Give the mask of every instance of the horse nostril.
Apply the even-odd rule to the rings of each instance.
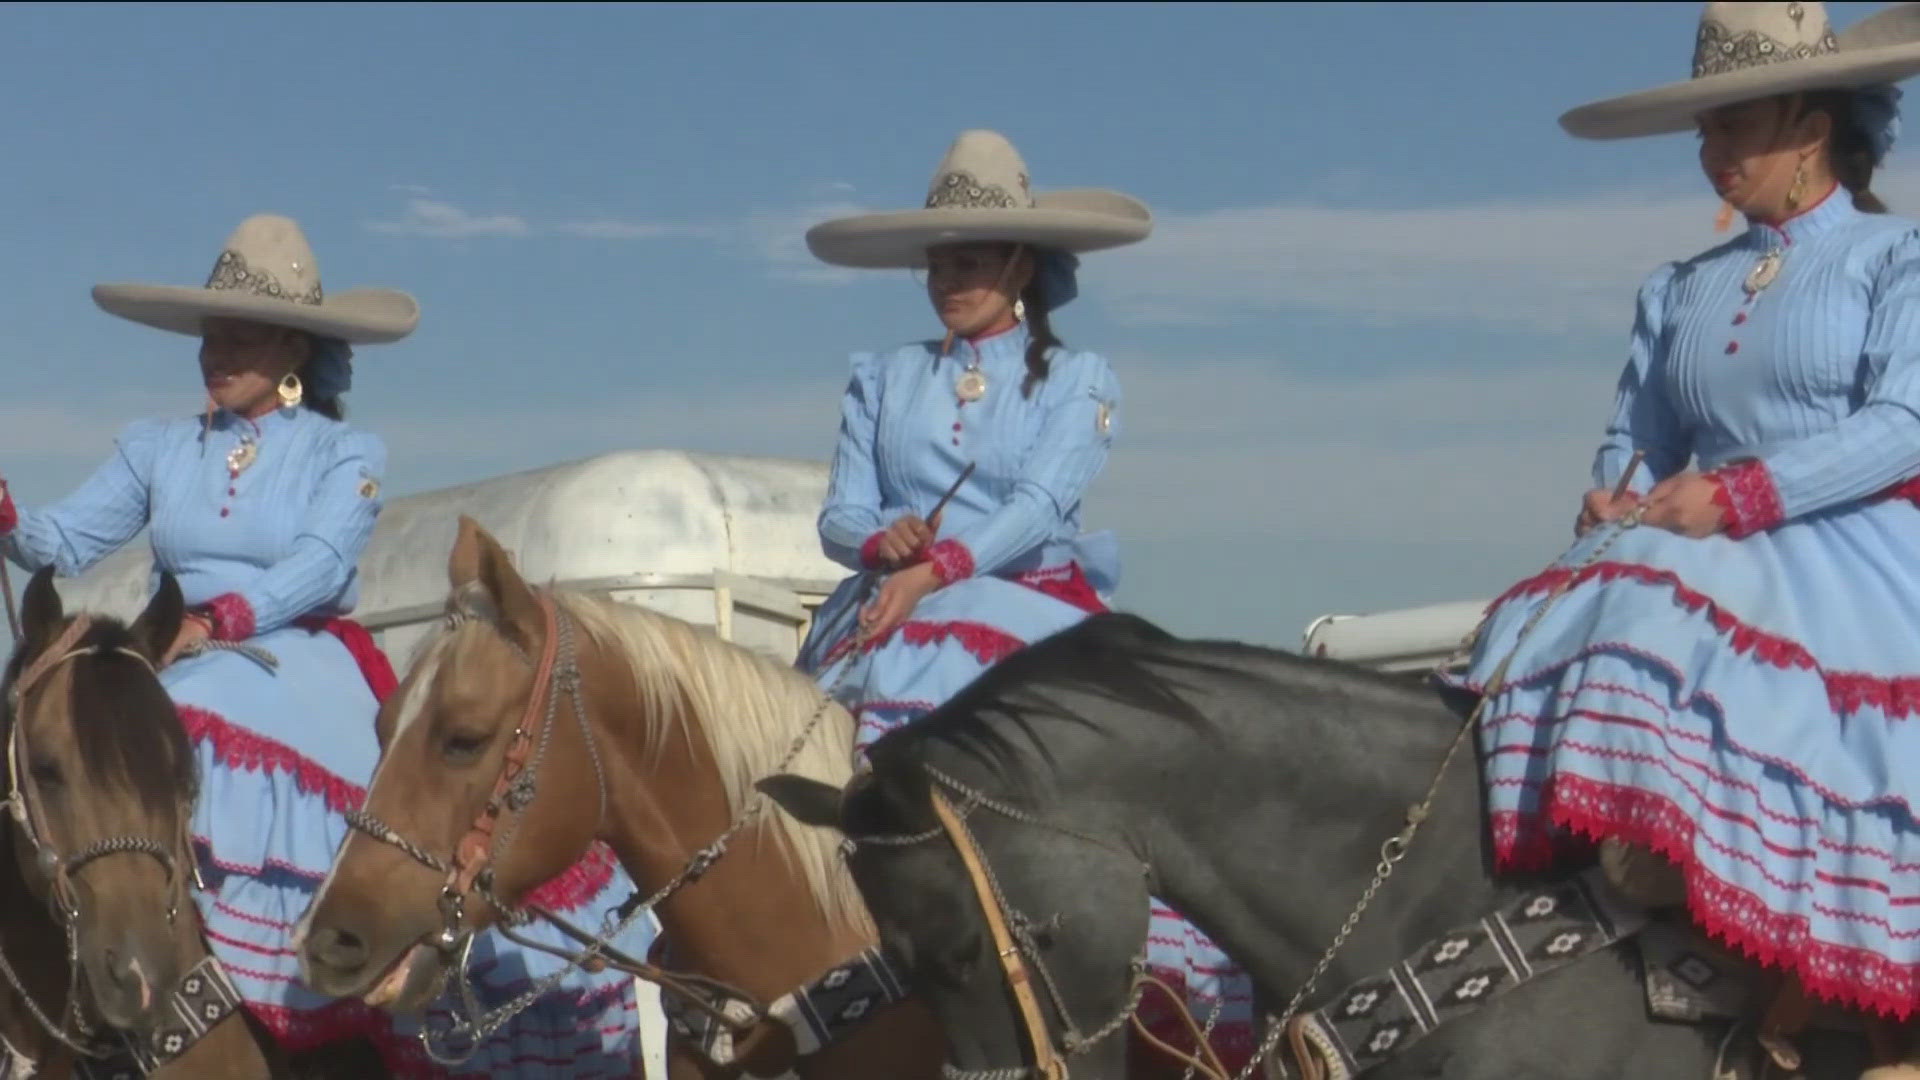
[[[130,956],[123,959],[120,953],[108,948],[103,955],[108,976],[117,992],[133,997],[143,1011],[151,1007],[152,1000],[151,988],[137,958]]]
[[[326,927],[320,927],[313,932],[310,952],[312,956],[326,966],[345,972],[356,971],[365,965],[368,955],[368,946],[359,936],[348,930]]]

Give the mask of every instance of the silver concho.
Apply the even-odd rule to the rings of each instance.
[[[961,373],[954,385],[956,396],[963,402],[975,402],[984,397],[988,384],[985,375],[977,369],[969,368]]]
[[[257,444],[250,440],[244,440],[227,454],[226,459],[231,475],[237,476],[248,468],[257,458]]]
[[[1783,261],[1783,253],[1777,250],[1769,252],[1754,266],[1745,279],[1744,288],[1750,294],[1756,294],[1770,285],[1777,277]]]

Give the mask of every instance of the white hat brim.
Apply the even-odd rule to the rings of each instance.
[[[108,313],[155,328],[197,337],[203,334],[203,320],[209,317],[229,317],[294,328],[356,344],[391,343],[407,336],[417,327],[419,311],[416,301],[407,293],[384,289],[355,289],[328,296],[322,304],[312,305],[250,293],[200,288],[130,284],[100,284],[91,291],[96,304]]]
[[[1016,242],[1074,254],[1105,249],[1143,240],[1151,231],[1153,218],[1143,202],[1121,193],[1102,189],[1069,189],[1035,194],[1033,208],[975,209],[941,208],[867,214],[824,222],[806,232],[809,250],[823,262],[848,267],[878,269],[923,268],[928,247],[943,244],[988,241]]]
[[[1920,72],[1920,41],[1879,47],[1850,49],[1818,57],[1786,61],[1673,83],[1662,87],[1607,99],[1570,110],[1559,119],[1564,130],[1580,138],[1617,139],[1672,133],[1693,127],[1699,115],[1711,109],[1786,93],[1831,89],[1847,89],[1894,83]]]

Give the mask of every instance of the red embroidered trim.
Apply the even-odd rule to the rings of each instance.
[[[941,644],[950,639],[956,640],[977,659],[986,664],[996,663],[1024,647],[1025,642],[998,628],[978,623],[956,621],[940,623],[910,621],[901,626],[898,632],[906,643],[918,646]]]
[[[1770,472],[1761,461],[1754,459],[1735,463],[1704,474],[1717,483],[1714,501],[1724,512],[1725,530],[1730,537],[1737,539],[1777,526],[1784,520],[1784,510]]]
[[[885,535],[885,530],[874,532],[860,547],[860,560],[863,566],[870,569],[876,569],[882,566],[879,550],[881,542]]]
[[[935,542],[926,550],[925,558],[933,566],[936,577],[942,586],[949,585],[956,581],[972,577],[975,570],[975,561],[969,549],[958,540],[948,539]]]
[[[1591,842],[1610,836],[1651,849],[1674,863],[1687,880],[1691,914],[1710,935],[1762,965],[1791,972],[1815,995],[1845,1007],[1906,1021],[1920,1011],[1920,967],[1899,964],[1871,951],[1813,939],[1806,917],[1775,911],[1752,893],[1722,879],[1700,865],[1694,854],[1695,824],[1674,802],[1644,790],[1562,774],[1542,793],[1541,810],[1531,815],[1501,814],[1494,824],[1496,865],[1503,870],[1540,869],[1556,847],[1545,821]]]
[[[1825,671],[1803,644],[1753,627],[1722,607],[1710,597],[1685,585],[1674,573],[1640,564],[1604,562],[1575,571],[1559,566],[1516,584],[1491,605],[1489,609],[1516,597],[1551,591],[1572,575],[1574,586],[1591,580],[1609,582],[1623,579],[1646,585],[1672,589],[1676,601],[1691,611],[1704,612],[1717,630],[1729,636],[1733,651],[1779,668],[1818,671],[1825,683],[1832,709],[1842,715],[1872,707],[1894,720],[1920,714],[1920,676],[1879,676],[1868,673]]]
[[[203,606],[212,623],[212,636],[216,641],[235,642],[248,640],[254,635],[256,624],[254,612],[249,602],[239,593],[227,593],[212,598]]]
[[[365,800],[366,789],[343,779],[291,748],[230,722],[210,711],[183,705],[176,709],[191,741],[209,743],[222,766],[242,771],[277,772],[292,776],[299,791],[323,798],[331,810],[338,812],[359,808]],[[544,906],[559,911],[576,909],[593,900],[610,883],[617,860],[608,846],[596,841],[578,862],[528,894]]]
[[[8,535],[16,529],[18,524],[18,512],[8,487],[3,480],[0,480],[0,536]]]
[[[885,638],[868,641],[865,651],[872,651],[897,635],[907,644],[921,646],[939,644],[951,639],[957,639],[968,652],[984,664],[993,664],[1024,647],[1025,642],[995,627],[982,623],[962,621],[937,622],[927,621],[907,621]],[[848,655],[854,647],[855,639],[849,636],[830,650],[824,662],[830,664]]]

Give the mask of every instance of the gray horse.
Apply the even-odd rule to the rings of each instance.
[[[1383,846],[1428,789],[1471,704],[1409,681],[1246,644],[1180,640],[1131,615],[1095,616],[1002,662],[932,715],[881,738],[869,751],[874,768],[845,791],[793,776],[764,780],[761,787],[799,820],[841,829],[856,841],[849,863],[883,937],[944,1022],[951,1075],[1012,1075],[1032,1058],[974,891],[951,843],[872,843],[938,829],[929,801],[929,769],[1033,817],[1029,821],[978,808],[966,820],[1011,909],[1032,925],[1045,978],[1037,986],[1057,1047],[1068,1030],[1091,1035],[1127,1006],[1133,960],[1142,953],[1150,895],[1163,897],[1249,970],[1264,1009],[1288,1001],[1334,938],[1374,873]],[[1381,1078],[1704,1080],[1712,1075],[1726,1029],[1650,1020],[1637,950],[1617,942],[1462,1013],[1368,1072]],[[1469,747],[1448,771],[1417,839],[1306,1001],[1309,1007],[1551,882],[1493,878],[1477,769]],[[1810,1077],[1856,1077],[1865,1051],[1852,1037],[1805,1037]],[[1070,1062],[1074,1076],[1124,1076],[1126,1040],[1106,1038]]]

